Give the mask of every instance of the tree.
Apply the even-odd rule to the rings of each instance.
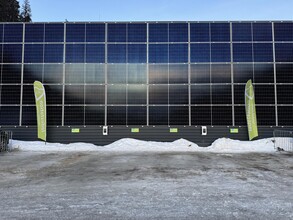
[[[31,9],[30,5],[29,0],[24,0],[24,2],[22,6],[21,15],[20,13],[20,18],[22,22],[30,22],[32,21],[31,16]]]
[[[16,0],[0,0],[0,22],[17,22],[20,20],[19,11],[20,5],[19,7],[19,2]]]

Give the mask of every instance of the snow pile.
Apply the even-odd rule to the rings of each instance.
[[[241,153],[248,152],[274,152],[276,151],[274,145],[273,141],[272,143],[272,138],[256,140],[254,141],[244,141],[234,140],[227,138],[220,138],[213,142],[213,144],[206,149],[207,151],[212,152],[236,152],[234,153],[241,152]]]
[[[64,151],[87,151],[116,152],[133,152],[137,151],[160,152],[176,152],[180,152],[184,151],[189,152],[195,152],[236,153],[259,152],[276,152],[274,145],[272,141],[272,138],[256,140],[257,141],[244,141],[234,140],[227,138],[221,138],[214,141],[212,145],[208,147],[200,147],[196,144],[187,140],[183,139],[179,139],[175,141],[171,142],[166,142],[144,141],[129,138],[125,138],[117,141],[111,144],[104,146],[97,146],[93,144],[83,143],[59,144],[61,143],[46,143],[38,141],[23,141],[13,140],[11,145],[11,149],[18,149],[22,151],[49,151],[53,152]]]
[[[93,144],[85,143],[73,143],[69,144],[51,143],[47,143],[39,141],[26,141],[12,140],[11,149],[18,149],[22,151],[53,151],[51,152],[60,151],[96,151],[102,148],[97,146]]]
[[[129,138],[125,138],[117,141],[111,144],[105,146],[104,149],[116,151],[194,151],[194,150],[199,148],[200,147],[196,144],[192,142],[188,141],[184,139],[179,139],[173,142],[163,142],[147,141],[143,141]]]

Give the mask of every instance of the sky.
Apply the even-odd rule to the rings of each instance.
[[[293,20],[293,0],[200,0],[122,0],[34,0],[30,0],[32,12],[32,20],[35,22],[62,22],[66,20],[70,22],[81,21],[222,21],[273,20]],[[21,6],[24,0],[19,0]]]

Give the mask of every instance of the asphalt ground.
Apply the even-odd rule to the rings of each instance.
[[[131,153],[115,152],[108,153],[94,152],[60,152],[56,153],[36,152],[18,152],[0,153],[0,219],[255,219],[293,219],[293,154],[283,152],[270,154],[256,153],[236,154],[169,152],[159,153],[135,152]]]

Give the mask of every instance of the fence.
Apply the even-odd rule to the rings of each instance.
[[[274,130],[274,141],[275,149],[282,151],[289,151],[293,152],[293,131],[279,130]]]
[[[7,151],[9,150],[9,145],[11,144],[12,138],[12,131],[8,131],[0,130],[0,152]]]

